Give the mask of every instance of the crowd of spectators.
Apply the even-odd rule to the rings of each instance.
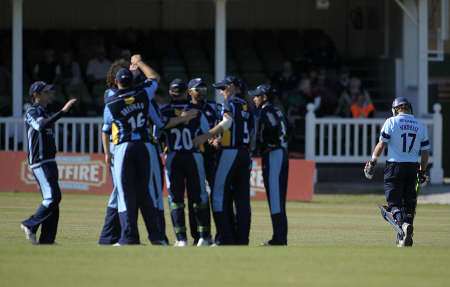
[[[347,67],[337,69],[335,65],[327,64],[336,62],[336,53],[326,45],[324,49],[308,49],[316,52],[303,55],[309,60],[307,65],[296,62],[284,62],[281,71],[277,72],[268,80],[277,91],[277,100],[284,109],[292,125],[305,117],[307,104],[314,103],[316,116],[323,117],[331,116],[346,117],[372,117],[375,110],[368,93],[360,79],[351,74]],[[120,38],[120,42],[127,43],[127,46],[118,46],[114,44],[108,43],[108,51],[105,50],[105,39],[101,39],[94,43],[81,43],[78,47],[50,48],[34,49],[33,60],[27,63],[25,68],[24,95],[29,83],[38,80],[42,80],[55,85],[58,95],[55,106],[73,97],[80,99],[72,114],[74,116],[97,116],[101,114],[103,103],[103,95],[106,84],[106,74],[112,62],[120,58],[128,59],[132,53],[128,49],[137,49],[138,41],[135,33],[125,33],[126,37]],[[10,116],[12,110],[10,65],[4,65],[0,56],[0,116]]]
[[[314,66],[304,68],[296,69],[291,62],[285,62],[281,71],[275,74],[271,80],[272,84],[277,92],[277,99],[279,103],[291,119],[304,118],[307,111],[306,107],[310,103],[314,104],[316,117],[341,117],[366,118],[373,117],[375,110],[368,92],[363,85],[361,79],[351,74],[348,68],[344,67],[338,69]]]

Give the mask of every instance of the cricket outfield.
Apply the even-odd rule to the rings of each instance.
[[[37,193],[0,193],[0,286],[97,286],[295,286],[389,286],[394,285],[411,286],[448,286],[450,279],[450,207],[446,205],[418,205],[415,227],[415,247],[400,249],[394,245],[395,233],[381,217],[377,205],[384,202],[383,196],[374,195],[317,195],[312,203],[289,202],[287,208],[289,223],[289,247],[258,247],[259,243],[270,238],[271,225],[266,202],[252,201],[252,223],[250,247],[167,248],[150,246],[146,238],[146,231],[140,221],[141,246],[123,247],[98,246],[96,242],[103,222],[107,197],[65,194],[61,203],[61,216],[56,246],[33,246],[28,243],[19,227],[20,221],[31,214],[39,204],[40,198]],[[168,238],[173,242],[173,232],[171,228],[170,217],[166,214]]]

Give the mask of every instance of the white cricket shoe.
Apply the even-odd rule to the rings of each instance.
[[[405,247],[405,240],[403,239],[399,240],[397,240],[397,247],[401,247],[399,248]]]
[[[22,223],[20,227],[24,232],[27,240],[28,240],[32,243],[30,244],[37,245],[38,243],[38,242],[36,238],[36,234],[31,231],[28,227],[23,224]]]
[[[403,238],[397,240],[397,247],[411,247],[413,244],[413,227],[411,224],[407,223],[403,223],[401,228],[402,228],[404,234]]]
[[[413,225],[412,225],[408,223],[403,223],[402,225],[402,229],[405,235],[403,239],[404,243],[404,246],[409,247],[411,247],[413,244]]]
[[[200,238],[197,244],[197,247],[210,246],[211,246],[212,243],[210,239]]]
[[[177,240],[174,245],[174,247],[187,247],[188,245],[188,244],[186,240],[179,240],[179,241]]]

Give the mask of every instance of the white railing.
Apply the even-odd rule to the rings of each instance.
[[[102,123],[102,118],[62,118],[55,124],[55,140],[58,151],[63,152],[94,153],[102,153],[101,133]],[[0,118],[0,150],[7,151],[27,151],[26,134],[23,118],[8,117],[10,118]]]
[[[319,163],[363,163],[369,159],[373,148],[378,141],[381,128],[385,121],[385,118],[359,119],[327,118],[316,118],[314,111],[314,105],[308,104],[305,125],[306,134],[305,155],[306,159],[313,160]],[[443,183],[442,155],[442,123],[441,106],[438,104],[434,104],[434,113],[428,117],[420,119],[428,128],[430,141],[432,147],[430,160],[433,164],[430,173],[432,183]],[[386,158],[384,153],[380,161],[384,161]]]

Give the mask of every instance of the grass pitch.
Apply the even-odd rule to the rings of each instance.
[[[266,202],[252,202],[252,216],[251,247],[188,248],[154,247],[148,244],[145,229],[140,225],[141,240],[146,245],[123,247],[106,247],[95,244],[103,222],[107,196],[64,195],[61,205],[61,215],[57,246],[30,246],[19,227],[20,221],[31,214],[40,202],[39,193],[0,193],[0,286],[60,286],[64,287],[75,286],[214,286],[360,286],[450,286],[450,206],[419,205],[415,228],[415,246],[406,250],[394,247],[395,234],[379,215],[377,204],[385,202],[381,196],[343,196],[317,195],[312,203],[288,203],[289,235],[289,247],[257,247],[259,243],[269,238],[271,234],[271,225]],[[166,218],[169,238],[173,241],[173,233],[168,215]]]

